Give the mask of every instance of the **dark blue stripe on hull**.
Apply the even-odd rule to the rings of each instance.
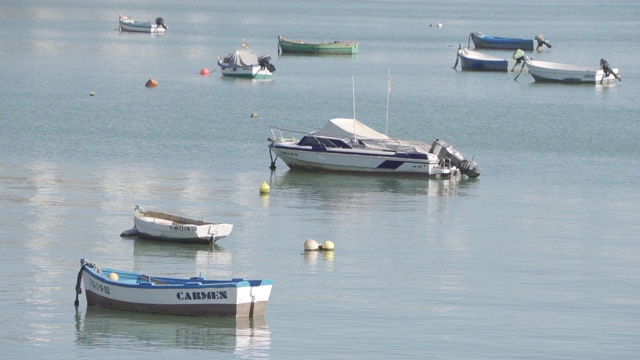
[[[403,165],[406,162],[402,161],[387,160],[377,166],[377,168],[382,169],[396,169]]]

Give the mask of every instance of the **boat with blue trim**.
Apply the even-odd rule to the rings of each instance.
[[[80,259],[81,267],[77,277],[75,307],[80,306],[78,297],[82,292],[81,283],[83,283],[88,305],[117,310],[172,315],[238,317],[251,317],[265,314],[273,283],[273,280],[248,280],[240,278],[225,280],[213,280],[205,279],[200,276],[188,278],[158,277],[140,273],[101,267],[85,259]]]
[[[445,140],[437,139],[430,145],[419,141],[395,139],[379,132],[352,118],[335,118],[329,120],[323,129],[307,133],[271,126],[271,135],[268,139],[271,159],[271,168],[275,170],[275,162],[279,157],[290,169],[301,169],[319,171],[363,172],[389,174],[415,174],[436,177],[464,174],[470,177],[480,176],[480,167],[472,160],[467,160]]]
[[[470,38],[473,42],[476,48],[501,49],[514,50],[518,49],[525,50],[539,50],[543,45],[551,49],[551,44],[546,40],[544,38],[543,34],[539,34],[533,39],[502,37],[481,34],[481,33],[476,31],[471,33],[470,34]]]

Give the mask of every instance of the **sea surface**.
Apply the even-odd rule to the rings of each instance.
[[[634,0],[586,1],[543,0],[535,2],[444,0],[210,1],[155,1],[5,0],[0,3],[0,274],[0,357],[8,359],[205,359],[639,359],[640,355],[640,129],[638,122],[640,91],[640,3]],[[294,172],[278,159],[273,172],[267,144],[271,125],[306,131],[322,128],[331,117],[354,117],[390,136],[430,142],[440,137],[483,167],[480,178],[455,177],[444,179]],[[103,266],[157,275],[264,278],[275,280],[266,316],[253,319],[211,319],[138,314],[88,307],[82,293],[79,308],[74,307],[76,279],[82,257]],[[623,81],[603,86],[535,83],[528,73],[478,73],[453,70],[459,45],[467,46],[472,30],[498,36],[531,38],[542,32],[553,48],[527,54],[536,59],[598,67],[601,57],[620,70]],[[167,244],[119,235],[133,226],[133,206],[234,224],[233,233],[213,247]],[[269,54],[277,70],[270,82],[221,78],[215,60],[240,48],[243,39],[257,55]],[[297,56],[277,54],[277,35],[310,41],[352,40],[361,43],[356,56]],[[161,16],[170,29],[163,36],[117,32],[119,13],[150,22]],[[334,252],[303,252],[307,239],[334,242]],[[272,190],[267,197],[258,193],[265,180]],[[488,51],[511,60],[512,51]],[[157,79],[158,88],[145,88],[148,79]]]

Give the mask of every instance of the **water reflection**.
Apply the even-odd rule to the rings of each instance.
[[[318,267],[318,265],[323,265],[327,270],[333,269],[334,260],[335,252],[333,251],[323,251],[304,251],[304,254],[303,254],[305,262],[309,265],[314,269]]]
[[[444,196],[456,196],[459,185],[469,181],[473,182],[478,179],[470,179],[459,175],[442,178],[426,178],[422,176],[402,176],[387,174],[335,173],[323,173],[299,170],[290,170],[283,174],[272,172],[270,187],[293,188],[304,188],[306,192],[313,192],[328,191],[344,193],[352,193],[357,190],[357,194],[385,192],[413,195]]]
[[[208,318],[145,314],[139,313],[115,311],[92,306],[88,306],[84,314],[76,312],[76,342],[79,346],[95,348],[97,347],[126,349],[134,347],[140,349],[141,347],[212,350],[227,353],[233,353],[241,357],[255,358],[268,356],[271,345],[271,335],[264,317],[244,318]]]

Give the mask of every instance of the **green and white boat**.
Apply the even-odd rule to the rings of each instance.
[[[352,55],[357,54],[358,46],[358,42],[348,41],[339,41],[316,43],[312,43],[300,40],[293,40],[287,39],[281,36],[278,36],[279,48],[281,53],[322,54],[341,54]]]
[[[274,65],[270,63],[271,57],[268,55],[263,55],[259,57],[248,49],[247,45],[243,44],[243,49],[238,50],[233,53],[226,56],[219,56],[217,64],[221,69],[222,76],[255,79],[271,79],[272,75],[276,70]]]

